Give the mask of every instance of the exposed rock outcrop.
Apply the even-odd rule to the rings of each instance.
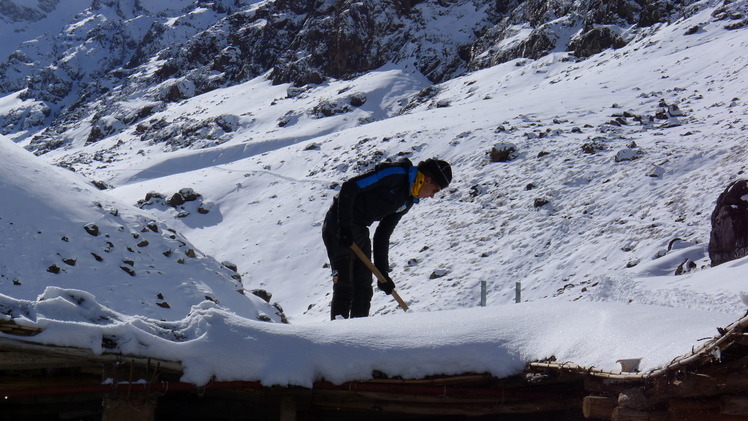
[[[168,2],[145,7],[138,2],[98,1],[81,13],[60,33],[26,43],[0,63],[0,93],[22,92],[24,103],[7,116],[0,116],[0,130],[3,134],[31,137],[28,148],[39,155],[68,144],[67,132],[91,124],[89,145],[137,126],[147,140],[158,142],[178,137],[166,145],[171,148],[210,147],[222,143],[221,132],[203,143],[191,137],[193,122],[186,121],[180,127],[173,125],[168,133],[156,133],[158,121],[146,120],[156,109],[218,88],[235,85],[265,74],[275,83],[292,83],[297,86],[321,83],[330,78],[346,79],[394,62],[416,70],[436,84],[469,71],[477,70],[519,58],[537,59],[552,52],[572,51],[577,58],[587,57],[609,48],[621,48],[627,41],[622,34],[634,35],[636,27],[648,26],[688,13],[688,6],[675,0],[618,0],[613,2],[540,0],[459,0],[447,2],[429,2],[414,0],[282,0],[260,3],[243,0],[218,0],[210,2],[196,2],[184,10],[170,10]],[[126,99],[137,95],[148,103],[141,109],[128,108]],[[39,1],[38,14],[53,9],[59,0]],[[733,19],[726,5],[724,12],[713,19]],[[19,13],[25,8],[9,1]],[[153,22],[144,30],[143,22]],[[106,121],[96,116],[111,116]]]
[[[748,180],[743,179],[731,183],[718,198],[716,206],[711,216],[712,227],[708,251],[712,267],[748,255]]]

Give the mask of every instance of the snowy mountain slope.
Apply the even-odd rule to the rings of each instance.
[[[1,122],[3,134],[10,135],[18,142],[41,142],[33,137],[51,125],[71,126],[80,129],[75,123],[80,120],[88,124],[86,131],[91,132],[90,118],[96,123],[100,109],[111,105],[112,100],[105,96],[111,92],[127,97],[130,92],[127,87],[137,78],[129,78],[128,66],[142,65],[146,68],[155,66],[148,61],[157,59],[152,55],[161,52],[166,55],[173,52],[176,43],[189,39],[213,24],[232,9],[219,1],[210,3],[211,8],[202,7],[197,3],[189,0],[140,2],[128,0],[95,1],[83,0],[57,5],[41,20],[17,23],[2,28],[2,34],[13,32],[10,39],[18,43],[8,43],[0,68],[0,92],[16,93],[21,101],[13,101],[3,107]],[[43,147],[50,150],[67,142],[66,136]],[[97,140],[95,130],[92,138]]]
[[[94,300],[115,312],[132,314],[135,308],[140,316],[164,320],[179,320],[185,317],[193,307],[207,300],[221,305],[244,317],[258,318],[261,312],[277,321],[281,319],[279,311],[255,296],[248,297],[238,293],[243,287],[235,274],[210,257],[204,255],[180,235],[149,215],[133,210],[132,205],[121,203],[96,189],[79,176],[44,163],[3,136],[0,141],[4,163],[0,172],[0,193],[4,204],[0,217],[0,291],[19,299],[42,300],[70,296],[69,300]],[[3,313],[17,315],[18,310],[3,306]]]
[[[221,211],[222,222],[209,226],[187,217],[174,221],[200,248],[237,263],[249,288],[261,287],[270,290],[293,320],[326,318],[329,278],[319,234],[321,221],[335,191],[336,184],[381,160],[409,157],[415,161],[437,155],[455,164],[455,184],[440,199],[423,201],[406,219],[393,236],[393,279],[416,311],[476,306],[481,279],[489,282],[489,302],[495,305],[513,302],[515,282],[522,282],[524,300],[534,301],[557,296],[567,300],[631,301],[730,312],[741,305],[735,292],[695,292],[686,277],[673,277],[669,292],[648,290],[652,275],[672,275],[686,257],[707,269],[706,249],[714,200],[725,186],[745,171],[741,116],[745,111],[744,56],[745,30],[730,30],[707,9],[691,18],[657,28],[626,47],[577,62],[562,52],[536,60],[521,60],[478,71],[412,95],[423,83],[396,69],[383,69],[351,81],[335,81],[302,91],[269,84],[261,78],[233,88],[212,92],[165,110],[155,117],[169,121],[185,116],[205,120],[223,113],[244,114],[228,141],[212,149],[165,154],[126,155],[95,170],[81,166],[80,171],[119,186],[112,192],[133,204],[151,190],[169,194],[189,186],[206,196]],[[488,153],[496,144],[514,144],[520,157],[510,162],[489,163]],[[398,311],[387,296],[378,294],[373,309],[376,314]],[[314,114],[321,103],[349,109],[343,113]],[[126,133],[107,141],[132,146],[135,133]],[[361,107],[350,106],[351,93],[363,93],[368,99]],[[670,252],[667,245],[676,238],[682,239]]]

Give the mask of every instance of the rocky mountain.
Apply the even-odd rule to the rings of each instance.
[[[704,7],[703,2],[672,0],[567,1],[467,0],[441,1],[390,0],[382,1],[282,0],[258,2],[244,0],[186,1],[94,0],[69,20],[59,33],[49,31],[23,42],[0,63],[0,95],[14,95],[15,102],[0,118],[0,131],[39,155],[69,144],[87,130],[86,145],[127,130],[136,130],[145,142],[164,143],[167,150],[189,147],[207,147],[222,143],[221,136],[233,130],[231,115],[219,121],[194,121],[187,118],[175,125],[149,118],[165,106],[222,87],[233,86],[264,74],[276,84],[290,82],[299,87],[331,80],[351,78],[390,63],[397,63],[435,83],[521,57],[536,59],[555,51],[572,51],[578,61],[608,48],[620,48],[631,40],[656,30],[655,24],[687,17]],[[40,1],[32,7],[5,0],[0,8],[2,19],[11,22],[35,22],[63,7],[56,1]],[[717,17],[743,26],[742,2],[725,1]],[[202,128],[217,133],[209,143],[191,141],[189,133]],[[78,156],[59,160],[61,165],[72,166]]]
[[[27,22],[34,22],[43,19],[47,13],[55,9],[59,5],[59,0],[39,0],[36,5],[29,6],[24,4],[18,4],[11,0],[5,0],[0,3],[0,18],[4,23]]]

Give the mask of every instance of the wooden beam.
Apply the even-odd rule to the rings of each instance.
[[[297,417],[296,399],[293,395],[283,395],[280,400],[280,414],[279,421],[296,421]]]
[[[57,390],[65,388],[78,389],[101,385],[101,376],[81,376],[47,377],[31,376],[25,377],[16,376],[12,377],[8,376],[4,376],[0,378],[0,399],[4,399],[8,402],[8,397],[13,400],[19,395],[17,391],[31,391],[43,389],[52,390]]]
[[[623,407],[616,407],[613,412],[611,417],[611,421],[670,421],[668,413],[664,411],[644,411]]]
[[[35,327],[17,325],[16,323],[11,320],[0,320],[0,332],[12,335],[21,336],[34,336],[42,332],[43,329]]]
[[[477,386],[495,383],[497,379],[492,375],[487,372],[482,374],[476,374],[449,376],[424,379],[372,379],[365,382],[369,384],[384,384],[407,385],[451,386]]]
[[[446,415],[479,416],[499,414],[525,414],[549,412],[579,410],[582,400],[560,395],[555,399],[541,398],[536,399],[530,398],[519,400],[484,397],[480,398],[454,397],[447,395],[425,395],[409,393],[405,390],[394,392],[371,392],[332,390],[312,390],[311,403],[312,407],[319,409],[327,409],[357,411],[373,411],[407,414],[430,415]]]
[[[99,363],[76,358],[66,357],[45,356],[40,354],[36,354],[21,352],[8,351],[4,352],[0,351],[0,370],[25,370],[44,369],[61,368],[88,367],[100,365]]]
[[[673,399],[670,403],[668,411],[670,421],[747,421],[747,417],[739,415],[725,414],[721,413],[721,399]]]
[[[704,367],[696,373],[683,372],[678,380],[659,379],[656,385],[651,392],[663,397],[681,398],[706,397],[728,394],[741,394],[748,390],[748,369],[741,364],[728,363],[710,367]]]
[[[618,404],[616,399],[608,397],[596,396],[587,396],[583,398],[582,407],[582,411],[585,418],[592,419],[611,419],[613,411]]]
[[[102,421],[155,421],[155,414],[157,399],[155,395],[137,394],[119,394],[115,396],[104,396],[103,407]]]
[[[109,353],[95,354],[90,349],[67,347],[62,347],[28,342],[11,338],[0,337],[0,351],[14,352],[38,355],[51,358],[68,358],[71,364],[77,361],[74,366],[86,366],[93,362],[100,363],[116,363],[125,360],[133,362],[138,365],[147,366],[152,366],[158,364],[161,371],[176,373],[182,373],[182,368],[181,363],[177,361],[172,361],[160,360],[148,357],[124,355],[117,353]]]
[[[668,402],[670,396],[653,388],[644,385],[636,387],[631,387],[621,391],[617,400],[619,406],[643,411],[649,411],[657,407],[661,407]]]
[[[721,401],[720,411],[722,414],[737,415],[748,416],[748,396],[742,395],[744,396],[722,396]]]

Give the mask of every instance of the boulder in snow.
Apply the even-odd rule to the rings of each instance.
[[[712,267],[748,255],[748,180],[742,179],[730,184],[718,198],[717,203],[711,217],[712,226],[708,251]]]
[[[508,162],[513,160],[517,158],[519,154],[515,145],[511,143],[499,143],[494,146],[489,153],[490,158],[491,162]]]
[[[628,147],[630,148],[623,149],[618,151],[615,157],[615,162],[631,161],[637,159],[642,155],[642,151],[637,147]]]
[[[697,268],[697,264],[691,260],[687,258],[676,268],[675,275],[682,275],[692,271],[696,269]]]

